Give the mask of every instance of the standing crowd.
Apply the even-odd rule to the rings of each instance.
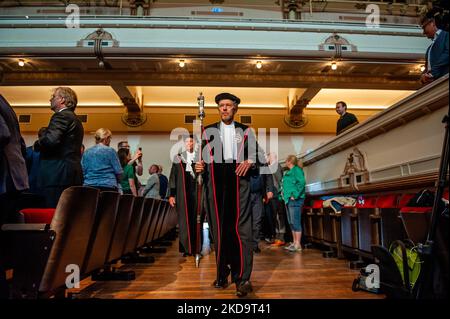
[[[236,286],[236,294],[241,297],[252,291],[250,280],[253,264],[253,253],[260,253],[259,240],[266,237],[276,247],[284,246],[291,252],[301,251],[301,213],[305,192],[305,181],[302,169],[298,166],[296,156],[289,156],[286,160],[286,169],[284,175],[275,154],[264,155],[263,150],[258,146],[253,131],[243,124],[233,121],[241,99],[229,93],[223,93],[216,96],[220,121],[203,129],[201,148],[208,158],[200,158],[193,135],[185,138],[185,151],[174,157],[169,181],[162,173],[162,166],[153,163],[149,168],[150,176],[144,188],[137,177],[143,175],[142,151],[140,147],[133,155],[127,141],[119,142],[116,150],[111,147],[112,133],[108,128],[100,128],[95,133],[95,146],[85,149],[83,143],[84,129],[76,114],[77,97],[74,91],[67,87],[57,87],[51,96],[50,103],[53,114],[47,127],[41,128],[34,144],[27,148],[21,135],[16,115],[7,101],[1,96],[0,103],[0,144],[2,148],[0,184],[1,224],[18,221],[18,209],[24,208],[23,195],[31,193],[42,199],[42,207],[55,208],[62,193],[67,187],[82,185],[96,188],[102,191],[117,191],[121,193],[160,199],[168,198],[170,205],[177,208],[179,220],[180,251],[186,256],[200,253],[203,240],[202,222],[207,221],[216,256],[217,270],[214,287],[223,288],[229,285],[229,275]],[[287,229],[292,231],[292,244],[285,245],[289,237]],[[252,154],[251,145],[256,145],[256,154]],[[269,172],[260,173],[263,167],[269,168]]]

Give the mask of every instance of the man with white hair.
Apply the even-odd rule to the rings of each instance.
[[[39,139],[39,143],[41,148],[41,156],[38,183],[42,188],[46,201],[47,207],[56,207],[59,199],[63,191],[70,186],[82,185],[83,179],[83,173],[81,163],[81,149],[84,133],[82,124],[75,113],[77,102],[77,95],[73,90],[67,87],[58,87],[54,91],[50,99],[51,108],[54,113],[50,120],[47,128]]]

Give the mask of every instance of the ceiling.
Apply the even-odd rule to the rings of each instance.
[[[145,107],[197,107],[197,95],[202,92],[206,99],[204,104],[208,107],[215,107],[214,98],[219,92],[231,92],[242,99],[241,108],[288,108],[288,97],[294,94],[301,94],[306,90],[293,88],[217,87],[156,86],[144,86],[135,88],[142,92],[144,99],[143,103]],[[309,109],[320,108],[329,108],[334,109],[335,103],[340,100],[344,100],[348,105],[349,109],[384,109],[413,93],[413,90],[374,90],[336,89],[321,89],[317,95],[313,97],[308,106]],[[13,107],[26,107],[49,108],[49,98],[55,86],[4,86],[0,88],[0,93],[10,102]],[[72,86],[78,95],[79,107],[123,107],[120,98],[110,86]]]
[[[308,107],[326,108],[333,107],[337,100],[346,100],[350,107],[367,108],[385,108],[419,88],[420,65],[422,61],[379,61],[375,63],[368,61],[338,61],[336,70],[331,70],[330,61],[320,60],[301,60],[272,57],[215,57],[207,56],[171,57],[110,57],[106,59],[108,68],[99,67],[98,61],[90,57],[48,57],[23,57],[25,64],[22,68],[18,63],[19,59],[11,57],[0,59],[1,81],[0,91],[14,106],[47,106],[51,89],[57,86],[68,86],[75,87],[78,94],[80,106],[122,107],[123,94],[117,94],[117,86],[129,92],[128,96],[139,96],[143,106],[173,106],[184,107],[195,106],[199,92],[203,92],[207,99],[207,105],[214,106],[213,96],[220,92],[230,91],[240,96],[242,100],[242,107],[268,107],[283,108],[293,103],[295,98],[301,98],[306,89],[314,88],[318,91],[308,98],[310,102]],[[255,61],[262,61],[262,67],[258,69]],[[185,67],[178,66],[181,59],[185,61]]]
[[[108,84],[112,81],[120,81],[128,85],[198,85],[276,87],[307,87],[311,85],[332,88],[368,88],[417,89],[422,61],[392,61],[379,59],[370,61],[359,60],[345,61],[337,61],[337,71],[330,68],[331,61],[324,59],[303,59],[272,57],[226,56],[167,56],[163,57],[151,56],[143,57],[135,56],[109,57],[105,58],[107,69],[100,68],[97,59],[90,57],[75,57],[59,55],[54,57],[23,57],[25,64],[22,68],[18,64],[19,58],[0,57],[0,69],[2,73],[1,85],[32,85],[81,84],[97,85]],[[262,62],[261,70],[255,67],[257,60]],[[182,69],[179,65],[179,60],[185,60],[185,65]]]

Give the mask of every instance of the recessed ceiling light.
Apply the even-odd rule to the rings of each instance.
[[[425,65],[421,65],[420,67],[420,71],[423,72],[425,71]]]
[[[179,67],[183,68],[185,65],[185,60],[179,60]]]
[[[261,69],[262,67],[262,61],[257,61],[256,63],[256,67],[257,69]]]
[[[336,70],[337,68],[337,64],[334,62],[331,63],[331,68],[332,70]]]
[[[18,64],[21,68],[22,67],[25,65],[25,61],[23,59],[19,59]]]

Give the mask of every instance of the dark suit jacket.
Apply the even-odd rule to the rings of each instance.
[[[39,183],[41,187],[52,186],[65,186],[82,185],[83,174],[81,164],[81,147],[84,134],[83,126],[73,111],[68,109],[53,114],[47,129],[39,140],[41,148],[41,155],[39,177]]]
[[[434,79],[436,79],[448,73],[449,73],[449,33],[443,30],[441,30],[433,45],[429,47],[426,52],[426,61],[428,57],[428,52],[431,47],[430,58],[431,70],[427,70],[424,72],[431,72]],[[426,65],[428,66],[428,62]]]
[[[13,190],[14,189],[7,189],[7,181],[12,182],[15,189],[21,191],[29,188],[27,171],[24,154],[25,154],[25,144],[22,137],[21,137],[19,125],[16,114],[4,97],[0,95],[0,194]]]

